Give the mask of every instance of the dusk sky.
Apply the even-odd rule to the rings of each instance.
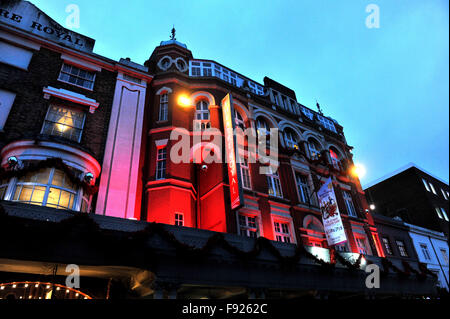
[[[80,28],[73,30],[96,40],[94,52],[116,60],[126,57],[143,64],[160,41],[169,39],[171,27],[175,24],[177,40],[186,44],[195,57],[214,60],[260,83],[267,76],[294,90],[300,103],[315,109],[316,98],[326,115],[336,119],[343,127],[348,143],[354,147],[354,161],[365,166],[368,174],[360,180],[364,185],[411,162],[449,183],[449,14],[448,0],[326,1],[272,1],[192,0],[188,1],[108,0],[31,0],[34,4],[64,26],[68,15],[65,11],[67,4],[77,4],[80,9]],[[372,3],[378,5],[380,12],[380,28],[366,28],[366,6]]]

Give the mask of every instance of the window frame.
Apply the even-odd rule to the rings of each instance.
[[[184,214],[179,212],[175,212],[174,215],[174,225],[177,226],[184,226]]]
[[[292,234],[291,224],[289,221],[276,219],[273,221],[273,225],[274,237],[277,242],[287,243],[291,244],[296,242],[293,241]],[[287,232],[285,231],[287,228]]]
[[[165,146],[157,147],[156,157],[155,174],[155,180],[162,180],[166,179],[167,165],[167,145],[163,145]],[[164,151],[164,158],[160,158],[160,151]],[[161,164],[163,167],[158,166]],[[159,173],[162,172],[162,174]]]
[[[61,171],[65,179],[67,176],[63,170],[60,170],[54,167],[50,168],[44,168],[49,171],[46,183],[32,182],[21,182],[19,178],[15,181],[13,191],[12,191],[10,200],[14,202],[18,202],[35,205],[50,207],[59,209],[72,210],[77,210],[77,204],[79,197],[85,195],[80,192],[80,188],[73,185],[75,189],[72,189],[54,184],[52,184],[56,169],[57,170]],[[73,195],[72,205],[67,207],[59,205],[62,192],[63,191],[67,192]],[[32,201],[34,191],[36,187],[40,187],[45,188],[41,203]],[[58,204],[49,204],[48,201],[50,193],[52,188],[59,190]],[[24,186],[33,187],[29,200],[20,200],[20,197],[24,188]],[[85,196],[88,202],[87,211],[88,211],[90,207],[91,196]],[[21,188],[16,200],[16,194],[20,186]],[[70,198],[69,201],[70,204]]]
[[[80,143],[82,138],[87,115],[85,111],[72,107],[65,106],[60,104],[50,104],[47,110],[41,129],[40,134],[52,136],[61,137],[75,142]],[[67,110],[69,111],[71,110],[83,114],[83,119],[82,123],[81,128],[71,127],[72,129],[76,129],[80,130],[80,134],[79,135],[78,140],[71,139],[64,136],[52,134],[48,134],[44,132],[44,129],[47,121],[48,122],[55,124],[66,125],[60,123],[47,120],[47,118],[49,115],[50,109],[53,107],[62,108]],[[52,131],[53,133],[53,128]]]
[[[419,243],[419,245],[421,249],[422,255],[423,255],[425,260],[427,260],[431,261],[432,260],[430,252],[428,249],[428,245],[425,243]]]
[[[160,97],[158,115],[158,122],[164,122],[168,121],[169,96],[168,92],[166,92],[161,94],[160,93]],[[162,115],[164,115],[164,118],[162,118]],[[162,99],[165,98],[164,100]]]
[[[353,195],[352,197],[351,193],[346,190],[342,190],[343,197],[346,208],[347,214],[349,216],[357,218],[358,216],[353,200]]]
[[[390,241],[388,237],[382,237],[382,241],[384,250],[385,250],[386,254],[391,255],[393,255],[393,252],[392,247]]]
[[[266,179],[268,186],[268,193],[271,197],[272,196],[280,198],[283,198],[283,193],[281,184],[281,180],[278,171],[278,169],[275,173],[271,171],[270,174],[266,174]],[[278,192],[277,187],[278,185],[279,193]],[[271,192],[272,189],[272,194]]]
[[[295,179],[297,190],[299,200],[301,204],[311,205],[312,204],[311,197],[311,192],[309,180],[309,176],[308,175],[301,172],[295,171],[294,170]],[[301,185],[299,185],[299,178],[298,177],[302,178],[301,177],[305,178],[306,182],[307,183],[301,183]]]
[[[87,68],[80,67],[80,66],[68,63],[65,61],[63,61],[57,80],[64,83],[85,89],[91,91],[95,90],[94,89],[97,72],[89,69]],[[64,65],[67,65],[71,67],[71,68],[74,67],[80,70],[85,70],[83,71],[89,72],[93,74],[93,79],[91,80],[83,78],[82,77],[71,74],[72,73],[63,72]],[[87,87],[69,82],[62,79],[61,78],[62,73],[63,73],[69,76],[69,77],[72,76],[78,79],[82,79],[84,81],[88,81],[92,83],[92,86],[88,88],[89,87]]]
[[[244,236],[251,238],[256,238],[260,235],[258,215],[256,214],[252,214],[240,212],[238,212],[237,220],[239,232],[239,235]],[[249,223],[251,218],[252,220],[251,222],[255,224],[253,224]],[[244,220],[244,224],[241,223],[242,220]],[[249,234],[254,234],[254,236],[253,236]]]
[[[405,242],[402,240],[398,239],[396,240],[395,240],[397,247],[397,248],[399,252],[401,257],[409,258],[409,255],[406,248]]]

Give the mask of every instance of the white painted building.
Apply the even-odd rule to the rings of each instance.
[[[410,227],[410,234],[420,262],[425,263],[430,271],[438,275],[438,285],[449,290],[449,248],[447,240],[444,233],[431,230],[410,224],[406,223],[404,224]]]

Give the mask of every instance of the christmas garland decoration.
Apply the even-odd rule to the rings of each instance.
[[[23,222],[23,218],[8,216],[0,202],[0,234],[8,238],[17,234],[17,227],[28,227],[25,237],[20,238],[29,245],[35,247],[42,247],[40,240],[45,243],[54,238],[83,239],[102,246],[103,253],[108,253],[115,256],[130,256],[132,260],[137,260],[139,264],[152,267],[157,259],[155,250],[147,245],[148,240],[155,235],[159,236],[174,247],[178,256],[186,260],[197,261],[207,257],[216,248],[221,248],[235,256],[244,262],[250,261],[255,258],[265,249],[275,256],[284,270],[294,270],[303,255],[319,265],[322,272],[329,273],[333,272],[337,263],[341,263],[347,269],[354,272],[360,271],[363,255],[359,254],[357,260],[353,263],[346,259],[336,250],[332,250],[334,258],[330,258],[331,262],[324,261],[305,249],[304,245],[297,245],[293,256],[283,256],[268,238],[261,237],[257,238],[253,247],[250,251],[244,251],[230,244],[225,238],[224,233],[216,233],[211,236],[202,247],[193,247],[178,240],[173,233],[165,229],[163,224],[153,222],[148,224],[143,230],[132,232],[120,237],[113,235],[110,231],[101,229],[99,225],[93,220],[89,214],[80,213],[56,223],[47,223],[42,226],[30,229],[29,223]],[[416,274],[422,281],[428,274],[434,277],[437,276],[429,270],[425,264],[419,263],[420,272],[412,268],[407,262],[403,262],[404,271],[396,267],[388,258],[380,258],[383,268],[382,273],[384,277],[392,268],[400,278],[407,278],[412,273]],[[374,264],[370,260],[366,260],[367,264]]]
[[[62,170],[68,177],[71,182],[78,187],[80,187],[89,195],[97,193],[98,189],[98,185],[91,185],[85,181],[79,178],[79,177],[70,167],[65,164],[61,158],[50,158],[41,161],[33,162],[27,162],[24,168],[20,169],[15,169],[5,170],[4,168],[0,168],[0,179],[9,179],[14,177],[19,178],[24,176],[29,173],[33,173],[38,171],[42,169],[50,168],[54,168]]]

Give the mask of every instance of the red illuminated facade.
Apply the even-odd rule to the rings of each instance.
[[[378,236],[358,179],[349,173],[352,163],[351,147],[346,143],[342,128],[336,121],[311,110],[297,101],[294,91],[266,77],[262,85],[214,61],[194,58],[184,44],[173,40],[160,43],[146,63],[154,78],[147,92],[148,105],[144,128],[145,148],[143,206],[138,216],[146,221],[179,225],[181,218],[183,226],[255,237],[263,236],[273,240],[328,248],[317,203],[316,192],[327,177],[332,176],[333,182],[348,240],[339,250],[383,256]],[[207,164],[207,168],[196,162],[196,153],[202,150],[209,141],[203,142],[202,146],[193,143],[194,137],[208,127],[224,130],[221,101],[228,93],[232,94],[235,126],[245,129],[251,128],[260,135],[274,127],[279,130],[278,142],[279,170],[271,175],[259,174],[261,163],[253,163],[247,159],[257,153],[246,144],[240,155],[247,160],[240,166],[241,184],[245,202],[238,210],[231,210],[227,165],[218,163]],[[181,128],[188,130],[191,138],[190,163],[175,164],[171,161],[170,152],[179,139],[171,140],[171,133]],[[180,96],[187,100],[180,104]]]

